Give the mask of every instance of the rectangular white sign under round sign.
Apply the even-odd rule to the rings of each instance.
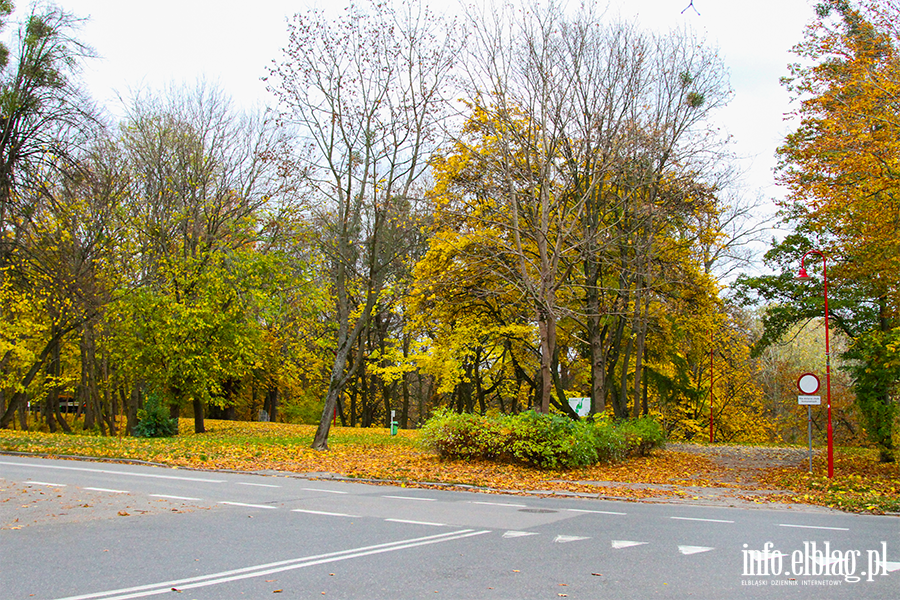
[[[821,396],[815,395],[798,395],[798,405],[821,405]]]

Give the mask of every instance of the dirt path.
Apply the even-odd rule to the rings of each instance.
[[[670,493],[669,498],[652,498],[653,502],[696,504],[712,506],[747,507],[762,507],[787,510],[822,511],[828,512],[833,509],[809,505],[774,502],[770,497],[790,493],[786,490],[776,489],[760,482],[760,475],[770,468],[801,467],[807,464],[808,454],[807,449],[773,447],[720,445],[714,446],[680,443],[669,443],[666,447],[666,452],[680,452],[699,455],[709,459],[715,468],[695,477],[702,480],[702,485],[690,485],[689,481],[676,484],[653,484],[610,482],[581,482],[601,486],[622,486],[638,489],[650,489]]]

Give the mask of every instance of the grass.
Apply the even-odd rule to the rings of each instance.
[[[330,452],[317,452],[310,449],[316,427],[307,425],[206,420],[207,434],[193,434],[193,421],[182,418],[178,437],[155,439],[30,431],[0,430],[0,451],[24,452],[55,456],[76,456],[147,461],[182,468],[276,471],[311,474],[331,473],[349,477],[391,481],[410,486],[449,485],[477,486],[506,491],[547,490],[586,493],[609,497],[631,499],[690,496],[683,486],[731,488],[733,495],[740,498],[744,484],[734,484],[734,470],[720,467],[704,456],[674,451],[656,451],[650,456],[566,471],[542,470],[487,461],[465,461],[443,460],[417,446],[418,431],[404,430],[391,437],[387,428],[356,428],[332,427],[329,439]],[[900,481],[897,464],[878,464],[875,451],[865,449],[836,447],[835,479],[826,479],[824,457],[817,458],[812,476],[803,468],[765,470],[755,486],[785,491],[765,496],[766,500],[823,505],[854,512],[900,512]],[[676,486],[662,489],[653,485]]]

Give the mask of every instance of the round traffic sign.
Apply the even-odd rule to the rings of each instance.
[[[806,373],[801,375],[797,382],[798,388],[802,394],[810,395],[815,393],[819,390],[820,382],[817,376],[811,373]]]

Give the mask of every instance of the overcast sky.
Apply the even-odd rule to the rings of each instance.
[[[101,57],[88,63],[83,76],[93,97],[115,111],[116,92],[126,95],[129,88],[160,88],[170,82],[193,82],[202,76],[219,83],[242,105],[273,102],[260,79],[270,61],[279,57],[286,38],[286,17],[313,5],[305,0],[155,0],[150,2],[123,0],[56,0],[56,4],[79,16],[88,18],[79,37],[94,48]],[[774,151],[791,127],[782,120],[789,107],[788,96],[779,83],[793,57],[789,49],[801,39],[804,26],[813,16],[813,3],[806,0],[756,0],[750,3],[725,0],[694,0],[694,8],[687,8],[691,0],[611,0],[607,15],[634,18],[647,29],[663,30],[685,23],[707,38],[708,43],[718,49],[731,74],[734,98],[718,119],[723,129],[735,138],[734,151],[745,157],[746,181],[751,194],[761,193],[766,199],[780,195],[773,182]],[[432,6],[455,10],[456,0],[432,0]],[[19,10],[13,18],[21,17],[29,3],[18,0]],[[7,35],[15,29],[13,22],[7,27]]]

